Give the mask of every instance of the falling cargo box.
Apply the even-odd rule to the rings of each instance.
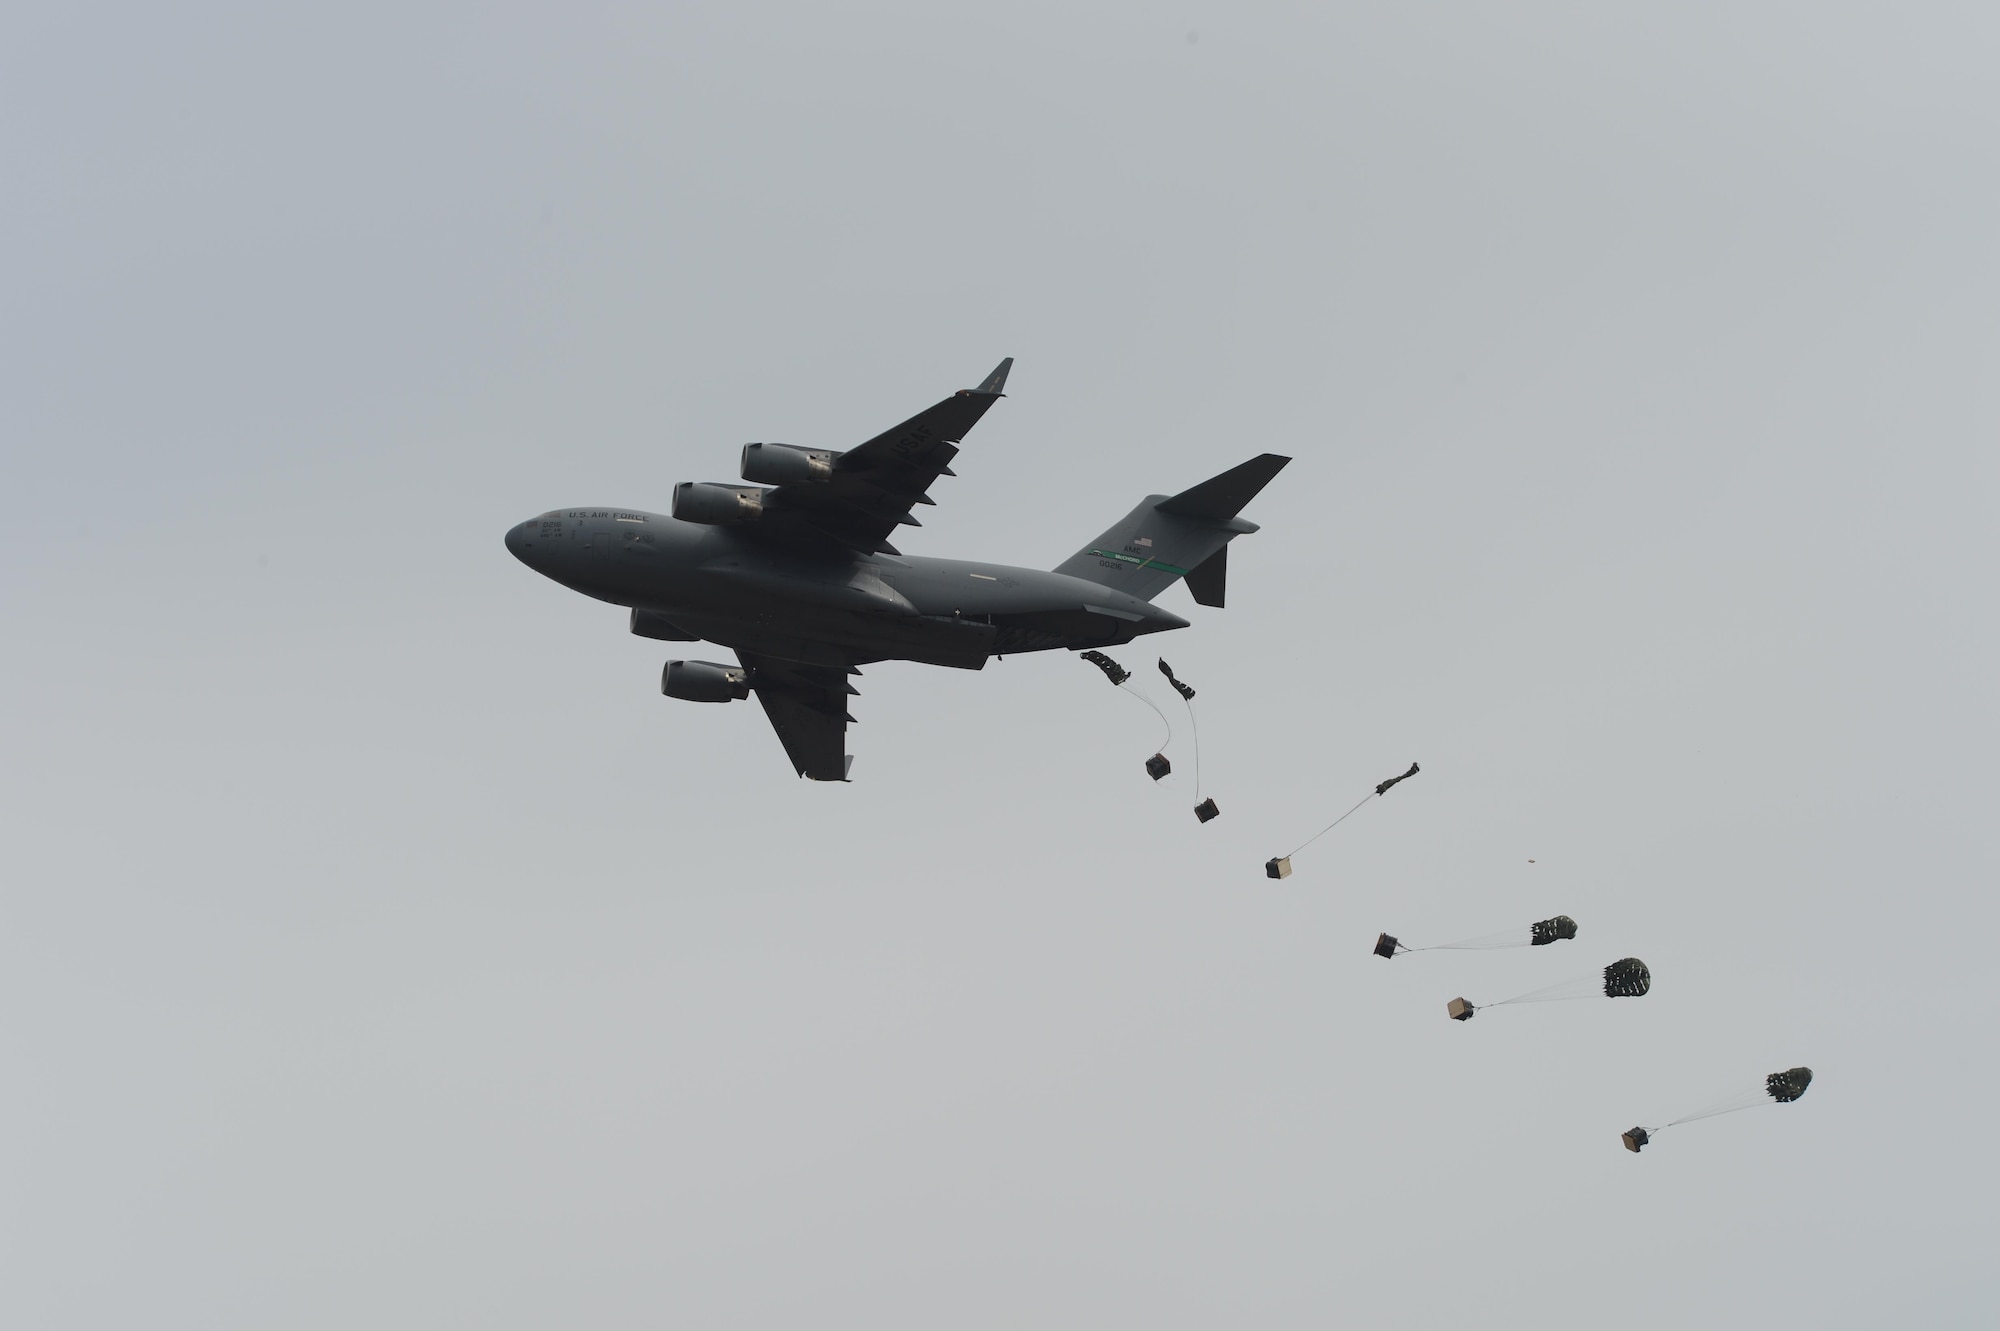
[[[1157,753],[1145,761],[1145,769],[1153,780],[1158,781],[1171,772],[1171,763],[1163,754]]]
[[[1461,997],[1450,1001],[1447,1008],[1449,1017],[1455,1021],[1466,1021],[1475,1013],[1475,1007]]]
[[[1210,798],[1193,807],[1195,814],[1199,822],[1205,823],[1219,816],[1219,809],[1214,800]]]
[[[1395,955],[1400,942],[1396,937],[1383,933],[1378,936],[1377,942],[1373,950],[1373,954],[1386,959],[1392,959]]]
[[[1631,1152],[1638,1153],[1650,1140],[1648,1131],[1642,1127],[1635,1127],[1620,1135],[1624,1146]]]
[[[1273,857],[1266,863],[1265,868],[1268,877],[1272,879],[1281,879],[1289,877],[1291,873],[1291,864],[1288,856]]]

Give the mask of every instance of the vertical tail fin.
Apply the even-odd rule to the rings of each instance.
[[[1258,531],[1258,526],[1236,515],[1291,459],[1266,453],[1173,496],[1151,496],[1091,544],[1058,566],[1055,571],[1121,590],[1149,601],[1178,579],[1186,578],[1198,604],[1223,605],[1227,570],[1226,546],[1237,535]]]

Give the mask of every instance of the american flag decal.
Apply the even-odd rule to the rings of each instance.
[[[1143,536],[1135,537],[1133,544],[1142,547],[1150,548],[1153,544],[1151,539]]]

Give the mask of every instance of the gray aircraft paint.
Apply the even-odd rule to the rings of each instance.
[[[1009,653],[1116,646],[1144,635],[1186,627],[1190,621],[1151,603],[1151,598],[1214,558],[1196,592],[1202,602],[1220,605],[1225,546],[1236,536],[1258,530],[1235,513],[1289,461],[1267,453],[1175,496],[1154,495],[1056,570],[899,554],[866,528],[829,541],[822,530],[783,525],[785,499],[819,504],[817,486],[782,485],[766,491],[778,519],[718,527],[630,507],[584,506],[548,511],[507,531],[505,547],[530,568],[579,593],[633,609],[632,632],[669,641],[710,641],[735,650],[800,775],[823,780],[845,779],[851,763],[843,753],[847,678],[869,662],[898,659],[972,670]],[[863,469],[841,479],[869,479],[867,448],[903,456],[938,450],[920,484],[948,471],[956,442],[1004,387],[1011,359],[974,390],[965,390],[854,451]],[[879,511],[868,515],[876,526],[915,525],[906,509],[929,501],[922,488],[890,488]]]

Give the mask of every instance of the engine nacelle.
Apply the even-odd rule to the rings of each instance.
[[[680,520],[706,525],[739,525],[753,522],[762,517],[764,490],[753,486],[733,486],[720,484],[684,482],[675,488],[671,515]]]
[[[843,454],[835,451],[811,449],[778,443],[749,443],[743,447],[740,472],[744,480],[766,485],[776,485],[823,482],[832,476],[834,461]]]
[[[750,693],[749,674],[746,668],[699,661],[671,660],[663,667],[662,692],[667,696],[698,702],[723,703],[746,698]]]
[[[632,609],[630,616],[630,630],[633,634],[663,641],[690,642],[699,640],[696,635],[687,632],[663,616],[651,611]]]

